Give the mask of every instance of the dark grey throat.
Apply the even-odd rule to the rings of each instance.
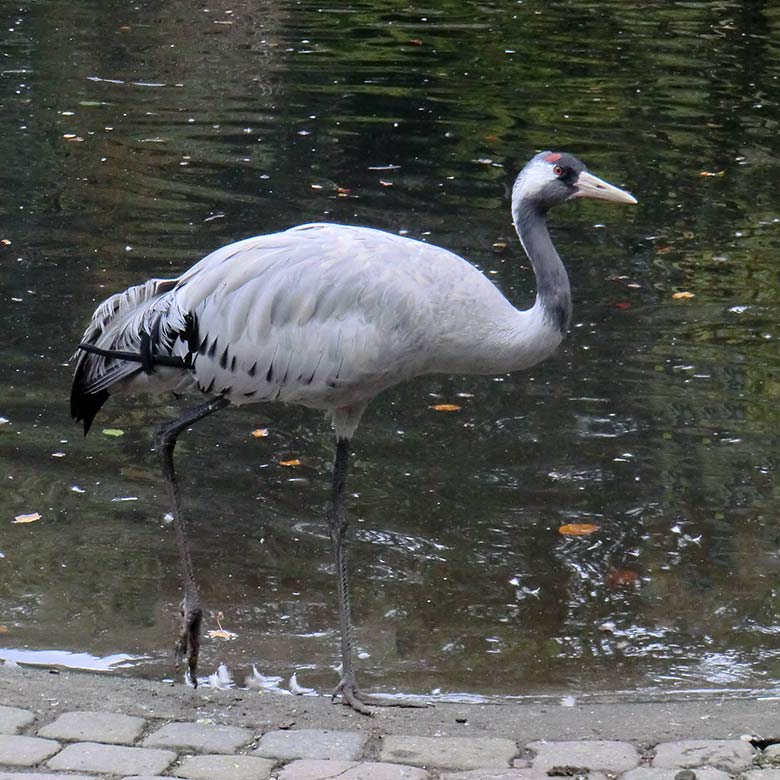
[[[516,230],[530,260],[535,274],[537,287],[537,298],[550,322],[564,332],[568,329],[572,312],[571,290],[567,272],[550,238],[546,221],[546,212],[535,205],[526,201],[521,201],[512,212]]]

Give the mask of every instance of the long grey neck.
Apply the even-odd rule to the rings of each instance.
[[[567,272],[550,238],[546,221],[546,212],[522,199],[513,210],[513,218],[516,230],[534,270],[537,286],[536,305],[542,308],[547,319],[564,333],[568,328],[572,312],[571,290]]]

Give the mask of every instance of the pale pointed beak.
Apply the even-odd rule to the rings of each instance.
[[[576,191],[571,197],[574,198],[588,198],[630,204],[636,204],[637,200],[629,193],[597,177],[586,171],[580,173],[575,185]]]

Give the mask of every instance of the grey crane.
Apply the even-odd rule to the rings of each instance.
[[[545,219],[550,208],[573,198],[589,198],[634,204],[635,197],[589,173],[583,163],[568,153],[546,151],[534,156],[517,176],[512,191],[512,218],[535,273],[537,292],[532,308],[517,310],[486,277],[464,259],[440,247],[374,229],[334,224],[309,224],[232,243],[209,254],[176,279],[153,279],[114,295],[98,306],[77,350],[71,397],[71,416],[83,422],[85,434],[110,393],[199,391],[209,399],[157,429],[156,443],[170,495],[184,588],[175,664],[186,660],[185,674],[196,685],[202,609],[191,559],[173,460],[176,437],[190,425],[227,406],[276,401],[324,410],[330,415],[337,439],[327,523],[335,557],[341,636],[342,677],[333,695],[360,712],[389,701],[362,694],[354,672],[346,535],[348,523],[344,502],[350,443],[368,402],[384,389],[415,376],[432,373],[493,374],[525,369],[548,357],[561,342],[571,318],[571,297],[568,276],[549,236]]]

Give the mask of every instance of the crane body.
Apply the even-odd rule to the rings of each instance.
[[[366,703],[382,704],[359,691],[353,671],[344,496],[350,442],[368,402],[387,387],[423,374],[499,374],[527,368],[549,356],[563,339],[572,313],[568,276],[547,232],[546,214],[553,205],[578,196],[635,204],[634,197],[587,172],[583,164],[571,155],[545,151],[533,158],[518,176],[513,189],[512,212],[516,229],[534,270],[537,288],[534,304],[526,310],[514,307],[489,279],[463,258],[438,246],[369,228],[325,223],[310,224],[239,241],[212,252],[175,279],[153,279],[112,296],[97,308],[77,350],[71,401],[72,416],[84,422],[85,434],[110,393],[199,392],[209,400],[158,429],[157,443],[170,493],[185,585],[177,660],[186,657],[190,676],[195,683],[201,611],[173,463],[175,438],[194,422],[222,408],[260,402],[280,402],[324,410],[332,418],[337,440],[332,493],[327,515],[337,568],[343,669],[337,693],[353,708],[366,712]]]

